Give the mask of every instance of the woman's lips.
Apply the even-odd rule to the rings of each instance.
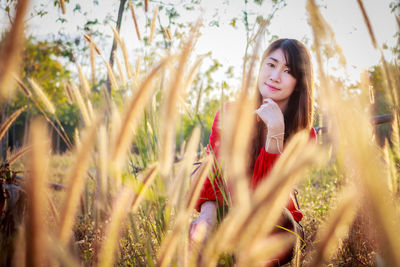
[[[264,83],[267,87],[268,88],[273,91],[277,91],[281,89],[279,89],[264,82]]]

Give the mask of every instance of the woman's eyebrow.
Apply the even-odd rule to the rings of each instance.
[[[268,58],[274,61],[275,62],[279,62],[276,58],[269,56]]]
[[[275,62],[279,63],[279,60],[271,56],[269,56],[268,59],[270,59]],[[284,66],[288,67],[287,63],[286,65],[285,63]]]

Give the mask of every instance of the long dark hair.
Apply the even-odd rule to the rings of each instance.
[[[270,44],[270,45],[265,51],[262,58],[261,65],[266,57],[277,49],[281,49],[284,53],[287,64],[294,78],[296,78],[296,85],[294,90],[289,99],[287,107],[284,113],[285,132],[284,141],[285,142],[293,135],[300,130],[305,129],[310,129],[312,125],[313,111],[313,90],[312,81],[313,77],[311,59],[308,49],[300,42],[294,39],[279,39]],[[249,171],[252,174],[256,160],[261,148],[265,145],[264,142],[265,138],[264,133],[265,123],[260,121],[256,123],[250,154]],[[262,97],[259,93],[258,106],[262,104]]]

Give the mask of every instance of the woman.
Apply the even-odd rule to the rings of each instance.
[[[312,70],[310,55],[305,46],[299,41],[292,39],[279,39],[271,44],[263,54],[258,79],[259,100],[258,108],[255,112],[257,117],[251,150],[251,159],[249,163],[249,171],[252,175],[251,186],[253,190],[265,176],[269,173],[282,151],[287,140],[297,132],[303,129],[310,129],[310,136],[315,138],[316,134],[312,127],[313,105]],[[200,212],[200,216],[191,224],[190,237],[194,239],[199,225],[204,224],[210,229],[217,223],[217,205],[224,205],[223,196],[219,189],[222,182],[218,176],[214,180],[214,184],[207,178],[204,184],[196,208]],[[284,215],[281,220],[282,225],[294,229],[296,225],[294,221],[299,222],[302,218],[302,214],[291,198],[283,214],[291,214],[288,216]],[[209,150],[213,150],[218,160],[220,129],[218,128],[219,122],[219,110],[215,117],[211,132]],[[291,259],[291,250],[279,257],[280,264]]]

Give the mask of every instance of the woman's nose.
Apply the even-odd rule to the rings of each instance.
[[[276,69],[274,71],[273,69],[270,75],[270,79],[274,81],[278,81],[276,82],[280,81],[280,70]]]

